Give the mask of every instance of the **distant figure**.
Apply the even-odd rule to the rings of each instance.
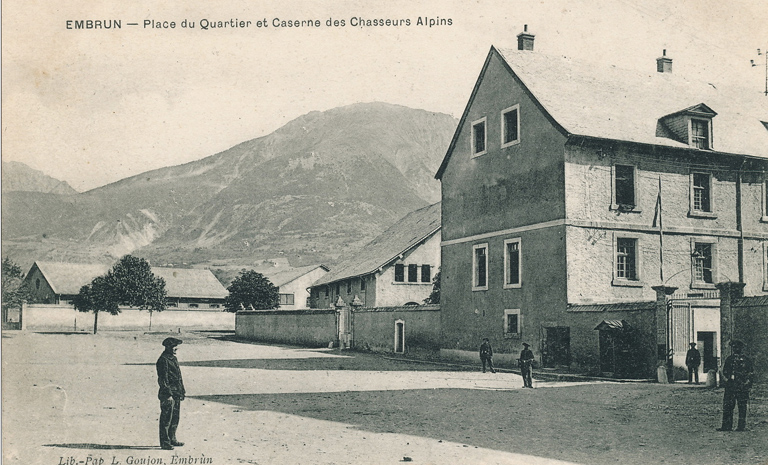
[[[695,383],[699,385],[699,368],[701,361],[700,354],[696,347],[696,343],[691,341],[690,345],[690,349],[687,351],[686,360],[685,362],[688,370],[688,384],[692,383],[694,376],[695,378]]]
[[[742,353],[744,349],[744,343],[738,340],[731,343],[733,353],[726,358],[723,369],[723,374],[725,381],[725,390],[723,402],[723,412],[722,425],[717,431],[732,431],[734,406],[738,404],[739,417],[736,431],[744,431],[746,427],[747,406],[749,399],[749,392],[752,386],[754,370],[753,361]]]
[[[488,338],[483,338],[483,341],[480,347],[479,352],[480,357],[482,364],[482,372],[485,373],[486,371],[486,363],[492,373],[496,373],[494,368],[492,359],[493,355],[493,351]]]
[[[521,374],[523,378],[524,384],[523,388],[533,388],[532,383],[532,364],[534,360],[533,352],[529,348],[529,343],[523,343],[524,348],[521,353],[518,363],[521,370]]]
[[[156,366],[159,388],[158,397],[160,401],[161,411],[159,422],[159,436],[161,449],[170,450],[185,444],[176,440],[176,432],[180,417],[180,402],[186,397],[181,373],[176,354],[177,348],[183,341],[169,336],[162,343],[165,349],[157,361]]]

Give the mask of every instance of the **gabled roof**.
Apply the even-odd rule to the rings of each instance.
[[[324,265],[310,265],[302,267],[293,268],[286,270],[278,270],[274,272],[262,272],[262,274],[268,278],[272,284],[278,287],[283,286],[321,267],[326,272],[330,270]]]
[[[350,259],[343,262],[313,284],[313,286],[322,285],[349,278],[370,274],[398,259],[401,254],[405,254],[431,237],[441,229],[441,203],[437,203],[420,209],[408,214],[364,247],[360,252]]]
[[[56,262],[41,262],[39,261],[34,263],[28,277],[36,266],[39,269],[54,292],[60,295],[71,295],[78,294],[81,287],[89,283],[98,276],[103,275],[111,268],[109,265],[97,264],[68,263]]]
[[[152,273],[165,280],[167,297],[205,298],[224,298],[229,294],[209,270],[151,267]],[[61,295],[71,295],[78,294],[81,287],[89,283],[96,277],[105,274],[111,269],[111,265],[52,262],[35,262],[32,269],[38,268],[55,293]]]
[[[657,136],[657,122],[666,116],[689,110],[713,112],[713,143],[713,151],[768,159],[768,100],[757,92],[721,87],[705,82],[689,80],[672,73],[658,73],[649,65],[648,72],[628,70],[544,55],[537,52],[491,48],[486,63],[475,87],[474,96],[491,57],[497,54],[511,73],[558,128],[570,136],[580,136],[698,150],[672,139]],[[453,141],[435,178],[441,177],[453,150]],[[465,121],[466,111],[456,130],[455,140]],[[467,107],[471,106],[472,96]]]

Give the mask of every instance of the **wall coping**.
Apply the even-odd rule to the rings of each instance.
[[[386,307],[369,307],[353,308],[353,313],[361,313],[384,312],[410,312],[433,311],[440,311],[440,305],[420,305],[418,306],[408,306]]]
[[[264,310],[255,310],[237,311],[235,315],[296,315],[319,314],[336,314],[336,309],[286,309],[282,310],[278,309],[266,309]]]

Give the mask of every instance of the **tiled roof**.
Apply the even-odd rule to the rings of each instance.
[[[752,297],[744,297],[733,302],[733,307],[768,307],[768,296],[756,296]]]
[[[404,217],[367,245],[356,255],[350,259],[343,262],[313,284],[315,286],[326,284],[352,277],[360,276],[372,273],[395,260],[402,254],[420,244],[439,231],[441,224],[441,204],[437,203],[410,213]]]
[[[570,134],[675,147],[690,147],[673,139],[657,136],[657,122],[663,117],[703,103],[717,113],[713,118],[713,150],[721,152],[768,158],[768,107],[768,100],[758,92],[752,92],[689,80],[673,73],[657,73],[652,63],[648,66],[648,73],[603,66],[527,51],[496,49],[512,70],[555,121]]]
[[[327,271],[329,270],[323,265],[310,265],[301,267],[284,270],[278,270],[274,272],[265,271],[261,273],[268,278],[272,284],[278,287],[285,285],[313,271],[318,268],[322,268]]]
[[[89,283],[96,277],[105,274],[111,268],[109,265],[97,264],[68,263],[56,262],[41,262],[39,261],[34,263],[44,276],[55,293],[62,295],[74,295],[79,293],[81,287]]]
[[[192,269],[170,268],[152,267],[153,274],[164,279],[168,298],[169,297],[202,298],[224,298],[228,296],[228,292],[215,277],[210,270],[204,269]]]
[[[204,269],[186,269],[151,267],[152,273],[165,280],[167,297],[207,298],[224,298],[229,294],[211,272]],[[55,293],[69,295],[78,294],[81,287],[91,282],[95,277],[106,274],[111,265],[52,262],[35,262],[37,266],[43,274]]]

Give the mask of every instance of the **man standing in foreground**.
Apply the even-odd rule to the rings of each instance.
[[[700,354],[696,347],[696,343],[694,342],[689,343],[690,347],[686,355],[686,364],[688,371],[688,384],[692,384],[695,375],[695,383],[699,385],[699,372],[698,372],[701,360]]]
[[[736,431],[745,431],[746,425],[747,406],[749,399],[749,392],[752,386],[754,370],[752,360],[743,354],[744,343],[738,340],[731,343],[733,353],[724,361],[723,374],[725,381],[725,390],[723,402],[723,412],[722,425],[717,431],[732,431],[734,406],[738,403],[739,416]]]
[[[533,388],[532,383],[532,365],[534,358],[533,352],[529,348],[529,343],[523,343],[524,348],[521,352],[520,359],[518,360],[522,375],[524,383],[524,388]]]
[[[180,416],[180,402],[184,400],[185,394],[182,377],[176,354],[177,346],[182,344],[182,340],[170,337],[161,342],[166,347],[156,363],[159,388],[158,397],[160,401],[161,411],[159,422],[159,436],[161,449],[172,450],[176,447],[185,445],[175,438]]]

